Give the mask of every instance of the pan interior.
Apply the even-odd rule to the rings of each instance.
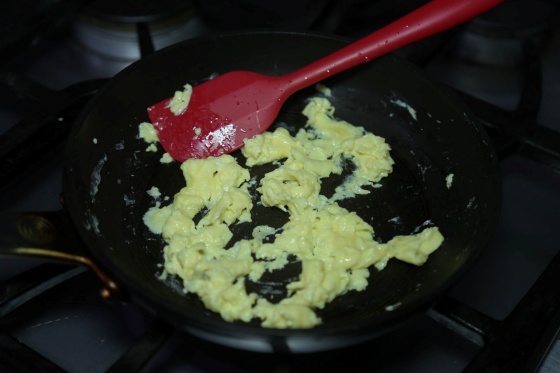
[[[484,133],[455,98],[422,76],[420,71],[389,55],[322,82],[333,91],[331,101],[336,109],[336,116],[385,138],[390,145],[395,164],[393,173],[381,181],[382,186],[365,195],[341,203],[373,226],[378,240],[384,242],[397,235],[414,233],[429,225],[437,225],[446,239],[424,266],[418,267],[392,260],[383,272],[372,269],[367,289],[362,292],[348,292],[318,312],[325,323],[316,329],[343,332],[360,325],[378,329],[429,304],[448,287],[482,249],[495,222],[499,205],[499,187],[495,158]],[[206,310],[196,296],[182,294],[180,281],[160,281],[163,240],[148,231],[142,221],[143,214],[157,202],[167,204],[185,184],[178,163],[163,164],[159,162],[163,152],[146,152],[147,144],[138,138],[138,123],[148,120],[145,108],[169,96],[186,83],[195,84],[214,75],[233,70],[247,70],[276,75],[294,70],[344,45],[343,41],[322,36],[291,33],[268,33],[264,32],[227,35],[190,41],[170,47],[131,66],[116,77],[90,104],[75,127],[68,145],[64,192],[70,212],[93,257],[103,265],[114,279],[147,306],[176,324],[241,331],[254,325],[224,323],[218,316]],[[318,94],[313,86],[289,98],[277,121],[295,130],[306,123],[301,111],[309,97]],[[253,216],[254,223],[276,226],[286,217],[280,210],[273,213],[255,205]],[[298,268],[294,264],[279,278],[271,278],[266,286],[277,286],[286,278],[297,276]],[[236,237],[249,237],[253,226],[241,225],[234,230]],[[163,196],[157,201],[146,192],[155,185]],[[324,190],[331,188],[338,180],[324,182]],[[266,166],[255,171],[264,175]]]

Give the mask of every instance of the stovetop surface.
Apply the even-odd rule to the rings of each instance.
[[[560,234],[560,173],[519,155],[512,155],[501,162],[503,185],[503,206],[497,229],[486,250],[476,264],[450,292],[450,296],[497,320],[506,318],[559,250]],[[443,372],[462,371],[481,348],[423,314],[407,327],[366,344],[328,353],[285,357],[239,351],[219,346],[179,333],[164,341],[162,347],[141,371],[145,372],[278,371],[310,371],[319,368],[348,368],[363,371],[420,371]],[[98,295],[99,284],[93,275],[78,267],[70,275],[72,279],[50,289],[7,317],[13,336],[66,371],[105,372],[144,333],[161,324],[135,304],[108,303]],[[51,41],[47,41],[32,58],[19,66],[20,72],[55,91],[86,80],[111,77],[131,62],[108,59],[86,50],[67,33],[61,32]],[[478,65],[443,52],[430,61],[425,69],[433,78],[503,109],[514,110],[519,100],[523,81],[518,68],[501,68]],[[18,182],[18,186],[1,197],[2,211],[55,211],[60,209],[62,151],[58,151],[43,161],[40,167]],[[560,133],[560,114],[557,108],[557,99],[560,95],[560,32],[556,30],[550,43],[541,53],[543,81],[542,99],[537,122]],[[0,263],[0,282],[41,264],[41,260],[3,259]],[[4,132],[26,115],[9,107],[0,107],[0,132]],[[557,341],[539,371],[550,372],[559,370],[560,345]]]

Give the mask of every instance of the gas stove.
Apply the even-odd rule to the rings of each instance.
[[[285,372],[314,371],[327,368],[385,372],[522,371],[554,372],[560,370],[560,278],[560,229],[560,115],[555,104],[560,94],[560,28],[556,27],[560,6],[557,2],[512,0],[461,27],[396,52],[424,69],[427,75],[453,88],[485,125],[500,157],[503,186],[502,210],[497,230],[480,259],[437,305],[405,327],[370,342],[325,353],[301,354],[263,354],[219,346],[175,330],[134,304],[105,300],[99,293],[100,282],[88,269],[34,259],[3,257],[0,262],[0,371],[97,372],[122,370],[148,372],[280,371]],[[356,39],[419,5],[423,1],[291,1],[262,3],[257,1],[172,1],[159,2],[139,1],[6,1],[0,7],[0,99],[0,211],[59,211],[64,142],[74,119],[91,96],[120,70],[149,53],[185,39],[231,30],[268,28],[319,31]]]

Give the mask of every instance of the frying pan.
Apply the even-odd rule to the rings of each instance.
[[[427,309],[466,271],[484,248],[496,223],[500,205],[500,183],[496,157],[485,132],[467,108],[448,90],[425,77],[421,71],[395,56],[387,56],[324,81],[331,91],[336,116],[385,138],[392,148],[395,170],[368,194],[340,203],[373,225],[378,241],[385,242],[396,235],[416,233],[426,226],[437,225],[445,238],[442,245],[421,268],[392,259],[382,272],[372,268],[367,289],[361,292],[349,291],[318,311],[323,325],[307,330],[281,330],[261,328],[258,322],[225,322],[216,314],[205,309],[196,295],[182,293],[178,279],[160,280],[163,241],[144,226],[141,216],[157,202],[167,204],[184,184],[178,163],[160,164],[161,152],[146,152],[147,144],[138,138],[138,123],[148,120],[146,108],[170,95],[186,83],[195,84],[230,70],[247,70],[274,75],[284,74],[344,46],[346,40],[314,34],[293,32],[252,31],[232,33],[190,40],[164,49],[128,67],[109,82],[88,104],[73,127],[67,144],[63,183],[65,205],[75,229],[87,247],[87,255],[131,299],[176,327],[216,343],[254,351],[310,352],[342,347],[373,338],[406,322]],[[301,112],[309,97],[319,94],[313,87],[295,95],[287,102],[278,119],[278,125],[295,130],[306,124]],[[253,213],[254,224],[233,225],[235,239],[249,235],[254,225],[282,226],[287,217],[283,212],[265,210],[256,204]],[[279,291],[299,274],[298,263],[294,261],[286,268],[251,286],[253,290],[273,289]],[[341,179],[323,182],[322,191],[328,196]],[[163,196],[157,201],[146,192],[155,185]],[[264,166],[253,171],[259,177],[269,170]],[[452,185],[446,185],[446,177],[453,174]]]

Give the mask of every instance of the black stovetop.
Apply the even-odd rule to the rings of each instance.
[[[490,17],[459,33],[399,52],[435,78],[454,88],[480,118],[497,143],[503,181],[503,205],[497,231],[479,261],[436,307],[406,327],[365,344],[331,352],[306,355],[270,355],[229,349],[177,332],[134,304],[110,303],[99,297],[97,279],[87,269],[28,259],[1,258],[0,265],[0,370],[94,372],[118,370],[150,372],[277,371],[313,371],[326,368],[353,369],[358,371],[447,372],[466,370],[480,371],[491,366],[497,371],[528,370],[550,372],[559,370],[560,343],[556,340],[560,324],[560,229],[560,114],[556,105],[560,92],[560,30],[552,27],[542,34],[544,40],[524,49],[528,62],[493,60],[492,49],[512,50],[509,30],[488,45],[479,40],[480,29],[495,19]],[[25,48],[9,47],[11,62],[0,65],[0,144],[11,144],[0,148],[0,201],[1,211],[57,211],[60,207],[62,149],[66,132],[85,101],[106,81],[132,61],[126,57],[110,57],[83,47],[72,30],[73,16],[64,17],[38,44],[26,37]],[[284,3],[306,12],[314,6],[322,11],[320,20],[311,16],[298,18],[294,23],[282,23],[282,27],[309,28],[354,37],[369,30],[367,19],[378,20],[381,10],[391,17],[399,12],[388,2],[350,1],[305,1]],[[213,0],[200,7],[196,25],[185,38],[240,27],[223,21],[223,2]],[[264,24],[245,12],[245,26],[264,27],[291,18],[285,12]],[[338,11],[361,11],[341,20],[328,11],[329,7]],[[43,1],[43,7],[73,3],[66,1]],[[18,136],[29,137],[20,147],[12,146]],[[37,154],[33,144],[47,146]],[[245,11],[256,2],[246,0]],[[260,15],[271,15],[272,6]]]

